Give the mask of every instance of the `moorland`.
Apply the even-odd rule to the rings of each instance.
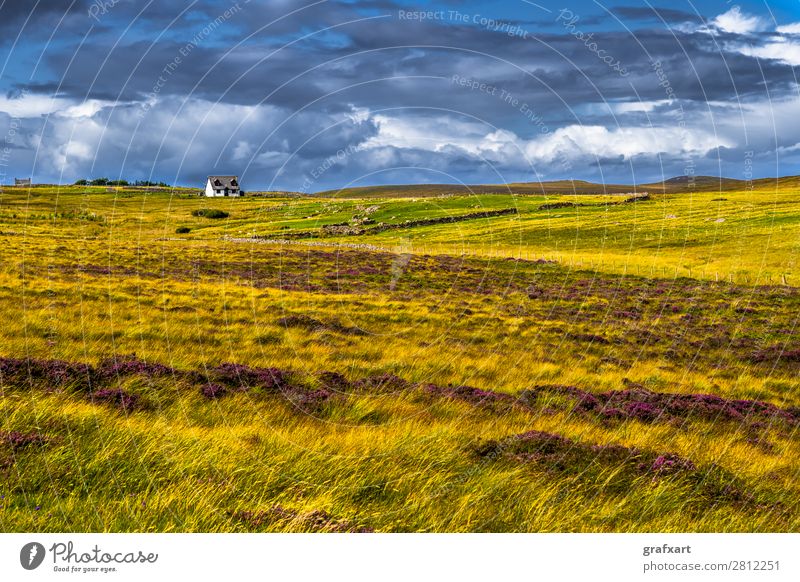
[[[729,182],[687,190],[680,181],[641,188],[523,188],[383,187],[300,195],[204,199],[189,189],[79,186],[3,187],[0,197],[0,526],[3,531],[376,531],[385,532],[540,531],[625,532],[638,531],[797,531],[800,520],[800,412],[799,251],[800,182],[791,178],[753,183]]]

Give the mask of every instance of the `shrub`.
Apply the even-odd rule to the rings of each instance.
[[[185,226],[181,226],[181,227],[176,228],[175,232],[178,234],[185,234],[190,232],[191,230],[190,228]]]
[[[199,209],[192,212],[192,216],[214,219],[218,219],[227,218],[230,214],[226,212],[218,209]]]
[[[169,187],[169,185],[164,182],[155,182],[147,180],[138,180],[134,182],[134,186],[149,187]]]

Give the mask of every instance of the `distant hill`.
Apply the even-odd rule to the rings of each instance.
[[[661,182],[654,183],[643,185],[643,187],[654,187],[662,188],[666,191],[688,191],[692,189],[696,191],[725,190],[742,189],[746,188],[747,182],[742,180],[711,176],[688,176],[684,175],[671,178]]]
[[[800,176],[793,176],[759,179],[749,182],[742,180],[710,176],[678,176],[659,182],[636,185],[601,184],[578,180],[567,180],[486,185],[423,184],[401,185],[367,186],[317,192],[314,196],[323,197],[357,198],[418,197],[433,197],[451,194],[461,195],[470,194],[505,194],[532,195],[555,194],[627,194],[635,192],[664,193],[700,192],[742,190],[749,188],[756,189],[765,189],[779,187],[800,187]]]
[[[433,197],[451,194],[463,195],[468,194],[516,194],[531,195],[556,194],[626,194],[634,191],[633,186],[610,184],[603,185],[577,180],[564,180],[560,181],[500,184],[465,185],[445,184],[424,184],[372,186],[349,188],[318,192],[315,196],[326,197],[358,198],[415,197]]]
[[[729,178],[710,176],[694,176],[693,181],[687,176],[678,176],[661,182],[640,185],[640,189],[650,189],[662,188],[669,193],[674,192],[701,191],[705,192],[712,191],[724,191],[754,189],[761,190],[775,188],[800,187],[800,176],[788,176],[776,178],[768,178],[756,179],[749,181]]]

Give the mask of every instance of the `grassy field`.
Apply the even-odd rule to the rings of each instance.
[[[0,196],[0,529],[11,531],[798,531],[800,492],[800,351],[796,322],[800,307],[797,223],[800,219],[800,189],[790,180],[743,190],[657,194],[636,201],[625,195],[498,194],[417,196],[383,191],[382,197],[280,197],[206,200],[181,190],[156,192],[84,187],[5,189]]]

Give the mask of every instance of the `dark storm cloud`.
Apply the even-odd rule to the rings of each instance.
[[[321,100],[320,106],[335,108],[340,99],[368,108],[387,107],[424,103],[432,107],[453,106],[474,113],[486,100],[477,94],[452,87],[452,75],[474,78],[513,93],[517,97],[561,112],[584,101],[631,99],[633,85],[642,99],[663,99],[664,91],[653,72],[652,61],[659,61],[677,95],[684,99],[715,100],[764,94],[764,80],[779,90],[795,83],[794,70],[776,61],[759,61],[741,54],[721,52],[707,34],[652,31],[637,37],[621,32],[596,33],[592,41],[623,64],[630,75],[620,77],[574,36],[550,33],[527,39],[511,38],[485,29],[437,23],[419,24],[386,19],[345,27],[346,45],[333,46],[311,41],[284,47],[265,38],[239,47],[199,45],[182,57],[187,41],[136,41],[113,48],[108,44],[85,45],[72,54],[67,51],[47,55],[47,64],[62,80],[60,91],[72,97],[127,101],[141,99],[153,92],[165,66],[180,57],[181,63],[165,77],[158,95],[188,95],[209,100],[241,104],[268,102],[296,110],[333,91],[335,96]],[[439,91],[421,91],[432,83],[408,77],[440,78]],[[50,90],[52,85],[32,85],[31,90]],[[384,78],[407,78],[403,81],[375,81]]]
[[[674,24],[688,22],[699,23],[703,23],[703,18],[697,14],[681,10],[654,7],[650,6],[646,7],[638,6],[622,6],[615,7],[610,10],[613,14],[624,20],[659,21]]]
[[[83,36],[94,27],[99,30],[103,28],[99,20],[91,16],[94,4],[102,5],[105,0],[39,0],[5,0],[0,9],[0,47],[8,48],[13,42],[16,51],[23,52],[29,47],[36,53],[40,54],[42,50],[57,50],[64,41],[70,42]]]
[[[2,17],[0,24],[3,28],[18,27],[27,20],[31,24],[35,24],[43,19],[50,19],[54,16],[60,17],[76,14],[86,14],[90,0],[40,0],[36,2],[27,2],[16,0],[4,0],[0,5],[0,13]]]
[[[737,35],[702,31],[699,16],[674,8],[615,7],[611,13],[621,19],[659,25],[651,29],[611,27],[615,18],[607,13],[583,15],[572,24],[554,12],[550,20],[500,19],[502,27],[445,18],[420,22],[398,17],[400,5],[384,0],[368,2],[259,2],[198,0],[192,3],[120,1],[90,19],[86,1],[69,9],[70,33],[58,31],[34,79],[11,72],[2,79],[5,92],[59,97],[73,104],[98,99],[105,107],[82,120],[100,124],[97,134],[85,143],[51,147],[51,164],[83,172],[113,166],[121,158],[138,171],[169,171],[168,159],[187,158],[178,175],[189,180],[204,174],[210,156],[230,166],[245,165],[270,181],[285,163],[283,176],[304,174],[347,145],[361,148],[327,171],[319,185],[387,165],[424,166],[476,179],[492,175],[492,163],[525,178],[531,168],[513,140],[550,140],[554,148],[566,149],[573,136],[555,135],[564,127],[587,125],[608,128],[674,126],[677,113],[687,116],[699,137],[686,144],[734,161],[742,154],[732,142],[706,149],[710,103],[756,103],[796,92],[795,69],[777,59],[757,59],[742,53]],[[471,143],[458,143],[458,128],[431,151],[416,143],[371,143],[394,120],[409,121],[401,131],[430,126],[469,124]],[[591,159],[618,173],[632,163],[651,164],[657,148],[648,144],[643,155],[603,153]],[[153,160],[153,139],[127,139],[139,121],[150,127],[176,126],[163,134],[169,156]],[[56,116],[42,126],[52,142],[63,139],[67,118]],[[61,18],[65,3],[43,2],[34,18]],[[677,167],[682,165],[681,143],[671,143],[660,159]],[[498,132],[500,146],[478,146],[479,136]],[[26,18],[20,2],[5,18],[6,25]],[[26,44],[33,61],[45,38]],[[641,110],[617,106],[642,101]],[[659,19],[682,26],[665,29]],[[231,123],[218,123],[220,111]],[[461,3],[446,6],[467,12]],[[794,146],[787,137],[779,145]]]

